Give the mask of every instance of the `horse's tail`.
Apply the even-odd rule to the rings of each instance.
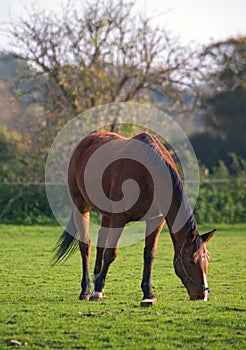
[[[77,229],[74,222],[73,213],[72,214],[66,228],[58,240],[56,245],[54,249],[55,252],[53,265],[54,265],[62,261],[67,259],[70,255],[74,253],[78,246],[77,241]]]

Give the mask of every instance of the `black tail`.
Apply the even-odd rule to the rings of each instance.
[[[55,253],[53,265],[54,265],[62,261],[67,259],[70,255],[74,253],[78,247],[77,240],[77,229],[74,222],[73,215],[74,214],[72,214],[66,228],[60,237],[54,249]]]

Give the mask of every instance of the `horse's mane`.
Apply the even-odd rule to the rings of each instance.
[[[166,163],[168,163],[174,170],[178,176],[179,176],[177,168],[170,154],[163,144],[155,137],[149,134],[144,132],[134,137],[133,139],[136,139],[141,141],[150,146],[153,151],[152,153],[153,159],[156,157],[160,157],[164,159]]]
[[[152,151],[149,156],[149,160],[153,162],[157,160],[165,165],[168,169],[172,180],[173,188],[173,196],[174,194],[181,205],[182,200],[184,204],[184,208],[189,214],[187,222],[189,228],[192,230],[196,229],[197,225],[190,202],[186,193],[183,183],[179,174],[176,166],[171,156],[171,155],[161,142],[155,137],[145,132],[138,135],[133,138],[141,141],[150,146]]]

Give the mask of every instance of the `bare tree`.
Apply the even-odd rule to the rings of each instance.
[[[23,61],[27,69],[21,70],[16,90],[27,95],[25,108],[23,109],[24,119],[21,115],[19,120],[24,120],[22,132],[26,134],[26,154],[30,154],[25,175],[30,181],[43,178],[45,160],[51,143],[54,137],[66,122],[78,114],[93,107],[112,102],[124,102],[134,100],[143,102],[147,101],[168,112],[173,111],[183,113],[183,90],[191,87],[196,78],[194,54],[190,49],[180,44],[179,40],[164,29],[154,25],[153,19],[135,10],[133,3],[126,0],[90,0],[81,2],[81,9],[75,8],[71,2],[66,3],[58,14],[33,8],[27,11],[27,15],[11,23],[7,30],[11,37],[12,49],[14,56]],[[94,120],[89,120],[92,127],[97,124]],[[117,121],[112,117],[113,126]]]
[[[176,109],[180,91],[190,83],[191,69],[191,54],[189,50],[183,47],[164,29],[153,26],[152,19],[134,11],[133,3],[121,0],[107,0],[103,2],[96,1],[88,2],[82,10],[74,9],[68,2],[64,7],[61,15],[39,11],[30,11],[28,17],[22,18],[8,29],[13,39],[13,51],[16,56],[26,61],[36,72],[44,77],[43,84],[45,100],[46,115],[46,126],[56,119],[56,127],[60,128],[63,123],[78,113],[92,107],[107,103],[137,99],[145,100],[150,98],[150,91],[157,91],[170,99],[169,108],[174,104]]]
[[[207,69],[207,77],[206,81],[210,82],[209,85],[210,89],[214,92],[225,91],[232,91],[236,89],[245,79],[246,73],[246,36],[235,37],[229,38],[223,41],[214,42],[207,46],[201,53],[201,61],[206,62],[210,69]]]

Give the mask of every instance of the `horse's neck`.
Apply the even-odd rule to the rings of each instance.
[[[173,194],[170,208],[165,216],[165,217],[170,233],[174,246],[175,252],[179,252],[186,238],[187,233],[196,229],[196,223],[191,205],[187,196],[181,179],[178,173],[178,171],[170,155],[163,145],[156,139],[146,133],[142,133],[134,138],[140,140],[148,144],[151,148],[151,164],[156,164],[158,172],[162,171],[166,172],[168,170],[170,177],[172,180],[172,186]],[[169,176],[168,179],[169,182]]]
[[[179,253],[184,242],[186,238],[187,233],[197,229],[197,226],[193,211],[187,196],[182,186],[181,188],[176,191],[180,191],[180,193],[175,193],[172,200],[171,206],[166,216],[166,220],[170,234],[174,247],[175,253],[175,257]]]
[[[167,223],[169,230],[170,235],[173,243],[174,251],[174,259],[176,259],[181,250],[186,238],[186,230],[184,226],[180,231],[179,231],[175,233],[174,234],[168,224],[168,220],[167,219]]]

